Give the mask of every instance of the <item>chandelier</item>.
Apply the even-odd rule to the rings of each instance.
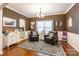
[[[41,7],[39,13],[37,13],[37,17],[40,18],[44,18],[45,17],[45,13],[42,12],[42,8]]]

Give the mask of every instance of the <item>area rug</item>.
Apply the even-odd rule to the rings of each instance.
[[[55,45],[54,46],[46,43],[44,43],[44,41],[35,42],[31,42],[27,41],[25,42],[20,45],[19,46],[19,47],[28,49],[40,52],[41,53],[51,56],[65,56],[64,50],[63,49],[60,43],[59,43]]]

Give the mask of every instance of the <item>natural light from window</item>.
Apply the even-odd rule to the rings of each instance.
[[[37,21],[36,24],[37,31],[40,33],[48,33],[50,31],[54,30],[53,21]]]

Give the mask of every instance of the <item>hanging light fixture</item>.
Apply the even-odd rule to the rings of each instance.
[[[40,8],[40,10],[38,14],[37,15],[38,18],[42,18],[45,17],[45,13],[42,13],[42,8]]]

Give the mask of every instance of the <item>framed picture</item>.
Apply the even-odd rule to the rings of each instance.
[[[16,27],[16,21],[17,20],[13,19],[7,17],[3,17],[3,26],[14,27]]]

